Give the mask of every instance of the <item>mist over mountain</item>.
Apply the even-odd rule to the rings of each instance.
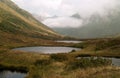
[[[45,16],[41,16],[37,14],[32,14],[37,20],[42,21],[46,19],[46,17]]]
[[[81,15],[80,17],[79,13],[75,13],[77,14],[73,14],[71,17],[78,19],[81,19]]]
[[[119,31],[120,27],[120,12],[118,11],[112,11],[106,16],[102,17],[98,14],[96,14],[92,15],[89,19],[85,20],[87,22],[84,22],[84,24],[82,26],[74,28],[70,28],[66,27],[64,28],[58,27],[54,27],[53,29],[62,34],[69,35],[74,37],[83,38],[99,38],[110,37],[115,36],[120,34],[120,29]]]
[[[38,15],[37,19],[46,25],[54,29],[60,33],[71,36],[82,38],[89,38],[104,37],[108,37],[116,35],[120,34],[119,33],[119,18],[120,4],[120,0],[31,0],[28,4],[28,1],[26,0],[11,0],[13,1],[21,7],[29,11],[30,12]]]

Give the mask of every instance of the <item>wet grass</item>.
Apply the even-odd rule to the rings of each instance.
[[[105,50],[100,50],[96,52],[93,47],[93,44],[91,48],[90,43],[89,45],[86,46],[90,46],[85,48],[81,51],[74,52],[68,53],[52,54],[48,55],[50,54],[31,53],[18,51],[14,51],[10,50],[11,48],[24,46],[28,46],[31,44],[27,44],[21,43],[21,45],[19,44],[11,44],[11,47],[10,44],[2,45],[1,44],[0,51],[0,70],[7,69],[5,70],[10,70],[14,71],[15,70],[27,72],[30,74],[25,78],[119,78],[120,76],[120,67],[117,67],[111,66],[111,60],[104,59],[100,58],[95,59],[91,58],[90,59],[86,58],[76,59],[76,57],[97,56],[108,56],[119,57],[119,52],[113,54],[113,52],[104,52],[108,50],[109,49]],[[54,41],[51,45],[55,46],[55,45]],[[68,44],[66,45],[63,44],[61,45],[68,46]],[[50,46],[49,42],[48,43]],[[39,44],[34,44],[37,45]],[[50,43],[52,43],[51,41]],[[47,45],[46,43],[45,45]],[[57,44],[58,46],[58,43]],[[78,44],[77,45],[78,47]]]
[[[9,51],[0,54],[0,68],[3,69],[15,70],[29,72],[29,76],[28,74],[27,78],[59,78],[76,78],[84,76],[86,78],[90,78],[90,76],[98,76],[103,73],[101,72],[108,73],[103,71],[108,71],[110,76],[111,74],[117,78],[119,78],[120,76],[116,77],[115,74],[119,74],[120,70],[120,68],[119,67],[115,67],[111,66],[111,64],[109,60],[101,59],[102,58],[96,59],[86,59],[80,58],[82,59],[76,59],[76,57],[74,55],[70,54],[54,54],[50,55],[46,54],[33,53],[29,53],[14,51]],[[82,72],[85,74],[80,76],[79,73],[80,73]],[[89,72],[87,71],[92,69],[94,69],[93,71]],[[103,78],[107,77],[105,76],[107,75],[103,75]],[[87,73],[88,74],[90,75],[88,77]],[[109,66],[110,68],[110,69],[108,68]],[[92,75],[89,74],[92,73]],[[110,73],[113,72],[115,73]],[[86,77],[85,75],[86,73]],[[110,78],[112,78],[111,76]],[[98,74],[95,74],[96,73]]]
[[[72,47],[76,47],[81,48],[79,47],[84,46],[84,48],[80,51],[75,52],[71,53],[74,54],[81,56],[98,56],[111,57],[115,57],[120,58],[120,38],[112,38],[108,39],[103,39],[89,40],[85,42],[77,44],[76,44]]]

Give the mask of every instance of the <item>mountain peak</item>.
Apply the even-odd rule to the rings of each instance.
[[[79,13],[76,13],[71,16],[71,17],[79,19],[81,19],[81,15],[80,17]]]

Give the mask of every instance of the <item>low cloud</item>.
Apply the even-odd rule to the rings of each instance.
[[[62,27],[60,28],[69,27],[74,27],[72,28],[76,27],[74,28],[81,26],[82,24],[82,20],[73,18],[71,17],[59,17],[57,18],[50,18],[43,21],[43,23],[51,27]]]
[[[34,14],[36,14],[44,17],[45,16],[47,17],[58,16],[58,18],[49,18],[43,21],[43,23],[47,25],[47,26],[54,27],[77,27],[82,25],[82,22],[86,22],[81,20],[83,19],[79,19],[79,20],[74,18],[68,17],[76,13],[77,13],[82,17],[80,18],[86,19],[90,18],[92,15],[97,14],[103,17],[108,15],[110,11],[117,10],[118,10],[118,6],[120,6],[120,0],[11,0],[13,1],[21,7],[26,10]]]

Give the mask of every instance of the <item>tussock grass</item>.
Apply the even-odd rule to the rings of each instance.
[[[94,67],[106,66],[110,66],[112,63],[112,61],[107,59],[100,58],[96,58],[90,57],[92,58],[86,58],[76,59],[67,63],[69,64],[66,66],[67,70],[72,70],[80,68],[83,69]]]
[[[80,60],[76,62],[76,60],[74,56],[75,55],[69,54],[58,54],[54,55],[51,59],[51,55],[47,54],[31,53],[22,52],[18,51],[10,51],[6,52],[0,53],[0,65],[3,65],[0,67],[4,66],[2,67],[8,69],[12,67],[14,68],[10,70],[20,70],[25,71],[26,68],[29,73],[30,74],[26,77],[29,78],[52,78],[50,77],[55,78],[77,78],[81,77],[86,78],[90,78],[91,76],[94,77],[94,76],[97,77],[103,73],[101,72],[107,71],[104,73],[108,72],[109,74],[109,75],[105,74],[107,75],[103,75],[103,78],[108,76],[108,78],[110,74],[114,76],[115,73],[119,77],[118,75],[120,71],[119,68],[115,67],[109,66],[104,65],[103,63],[108,63],[104,60],[103,62],[103,59],[99,61],[96,61],[94,64],[92,60],[92,62],[93,65],[98,65],[94,67],[94,66],[91,67],[89,63],[91,62],[90,60],[86,59],[80,59]],[[73,68],[70,70],[66,70],[66,66],[71,67],[71,65],[74,65],[77,67],[74,69]],[[61,61],[62,58],[64,59],[64,55],[66,58],[66,56],[68,57],[67,59]],[[86,65],[85,69],[82,67],[81,67],[81,63],[82,65],[83,63],[85,67]],[[56,56],[58,56],[59,58],[60,59],[55,60]],[[99,67],[98,63],[101,64]],[[80,64],[80,65],[76,66],[77,64]],[[113,73],[111,72],[114,72],[114,74]],[[59,56],[63,56],[61,57]],[[90,71],[91,69],[91,73]],[[96,73],[98,74],[95,74]]]
[[[78,59],[77,61],[76,57],[81,56],[104,56],[104,55],[118,56],[118,54],[114,55],[116,54],[113,55],[113,52],[106,52],[104,53],[103,51],[99,52],[94,52],[94,49],[93,49],[89,51],[88,48],[86,51],[86,47],[84,50],[76,52],[69,53],[55,54],[50,54],[52,55],[46,54],[32,53],[16,51],[10,51],[11,48],[25,46],[40,45],[44,43],[44,45],[51,45],[55,46],[55,44],[57,45],[61,45],[68,46],[65,44],[59,44],[55,42],[55,43],[50,41],[44,42],[47,40],[40,40],[40,41],[36,39],[36,43],[29,43],[29,41],[35,40],[30,38],[28,42],[26,41],[24,41],[26,38],[27,37],[21,37],[21,39],[24,38],[23,42],[19,43],[13,42],[6,44],[7,43],[2,43],[0,46],[0,61],[1,69],[4,68],[8,69],[12,67],[14,68],[12,69],[25,71],[27,70],[29,73],[29,75],[25,78],[92,78],[119,78],[120,76],[120,68],[118,67],[116,67],[110,66],[110,62],[108,60],[102,59]],[[10,35],[9,39],[11,37]],[[20,38],[19,36],[18,38]],[[118,51],[117,53],[119,53]]]
[[[60,62],[69,60],[68,59],[68,58],[67,54],[63,53],[58,53],[60,54],[51,54],[50,56],[52,60],[59,61]]]
[[[77,55],[82,56],[86,55],[85,56],[87,55],[92,56],[99,56],[114,57],[120,57],[120,38],[119,37],[117,38],[103,39],[89,40],[83,43],[75,44],[74,47],[79,47],[80,49],[81,46],[85,46],[86,45],[86,47],[85,47],[80,51],[74,52],[71,54],[75,54],[77,57]]]
[[[59,35],[36,20],[28,13],[25,11],[19,8],[8,0],[4,0],[0,1],[0,69],[6,69],[14,71],[15,70],[28,72],[30,74],[25,78],[120,78],[120,68],[118,67],[113,67],[109,65],[111,64],[108,60],[100,59],[76,59],[76,56],[80,56],[81,54],[86,55],[96,56],[94,55],[102,56],[106,55],[116,56],[120,55],[119,52],[115,51],[120,51],[119,48],[119,39],[107,40],[102,40],[103,43],[101,43],[101,40],[90,40],[86,42],[74,45],[74,47],[78,47],[84,49],[84,50],[76,52],[77,51],[72,52],[68,54],[51,54],[53,55],[45,54],[33,53],[29,53],[18,51],[12,51],[11,49],[16,47],[31,46],[38,46],[42,45],[47,46],[73,46],[73,44],[69,44],[53,42],[54,41],[44,40],[45,39],[61,39],[65,37],[60,35]],[[9,3],[3,3],[5,2],[3,1],[7,2]],[[114,49],[114,54],[112,49]],[[110,51],[112,52],[107,52]]]

